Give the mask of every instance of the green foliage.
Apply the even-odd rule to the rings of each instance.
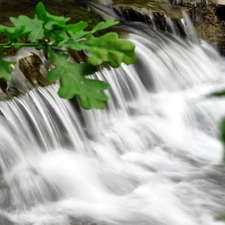
[[[220,221],[225,221],[225,215],[221,216],[216,219]]]
[[[224,97],[225,95],[225,90],[220,91],[214,92],[209,95],[209,97]]]
[[[102,94],[101,91],[109,88],[108,84],[102,81],[85,78],[85,76],[94,73],[97,68],[87,63],[78,64],[67,61],[68,55],[63,52],[60,54],[53,50],[49,50],[50,56],[49,61],[54,64],[54,68],[47,74],[47,80],[52,81],[58,80],[60,77],[60,84],[59,95],[65,98],[71,98],[75,95],[78,97],[83,108],[88,109],[92,108],[96,108],[103,109],[108,98],[103,92]],[[76,71],[76,76],[74,76],[74,71]],[[68,76],[64,76],[65,73]]]
[[[220,133],[221,137],[220,138],[223,144],[224,148],[223,159],[223,163],[225,163],[225,118],[223,118],[220,124]],[[209,95],[209,97],[224,97],[225,95],[225,90],[220,91],[214,92]]]
[[[103,30],[107,28],[118,24],[119,23],[118,21],[114,21],[114,19],[110,18],[112,19],[109,19],[106,21],[101,22],[96,25],[92,30],[91,32],[92,34],[98,31]]]
[[[125,64],[130,64],[135,62],[135,58],[133,57],[134,51],[135,46],[128,41],[119,39],[117,34],[112,32],[110,32],[98,38],[95,37],[91,35],[88,35],[85,40],[79,41],[78,41],[72,38],[69,39],[65,42],[58,44],[61,46],[70,48],[79,51],[84,49],[90,51],[91,55],[88,60],[89,63],[94,65],[98,65],[102,63],[103,62],[107,62],[110,66],[115,67],[119,67],[123,61]]]
[[[86,109],[94,108],[103,109],[108,98],[102,91],[109,89],[110,85],[102,81],[91,79],[85,76],[92,74],[96,71],[96,66],[104,62],[113,67],[118,67],[123,63],[130,64],[135,63],[136,59],[134,52],[135,45],[127,40],[120,39],[114,31],[101,36],[96,36],[96,32],[106,29],[119,23],[113,19],[98,23],[92,30],[86,30],[88,23],[81,21],[76,24],[66,24],[71,19],[66,17],[52,15],[46,11],[45,7],[41,1],[36,5],[36,13],[33,19],[21,14],[18,18],[9,18],[15,27],[9,27],[0,25],[0,32],[4,34],[9,42],[0,45],[3,48],[18,48],[26,46],[32,46],[45,51],[49,57],[49,61],[52,65],[52,69],[46,74],[46,79],[51,82],[60,81],[60,87],[58,93],[62,98],[71,98],[77,96],[82,107]],[[77,51],[88,50],[90,54],[87,62],[79,64],[69,61],[67,52],[70,49]],[[0,58],[0,78],[10,81],[10,75],[13,69],[13,62],[7,62]],[[26,36],[26,43],[20,40]]]
[[[22,16],[22,15],[17,18],[13,18],[13,17],[10,18],[11,22],[16,26],[14,27],[23,27],[24,25],[24,32],[28,34],[28,39],[30,42],[34,42],[42,39],[43,37],[44,39],[44,31],[42,27],[43,26],[43,22],[37,19],[31,19],[26,16]]]
[[[0,58],[0,72],[1,78],[2,78],[6,81],[10,81],[11,77],[11,73],[13,72],[13,64],[16,64],[16,62],[9,62],[4,60]]]
[[[42,21],[43,21],[45,25],[46,24],[50,22],[54,22],[55,24],[60,26],[60,25],[64,26],[70,19],[71,18],[66,18],[62,16],[56,16],[52,15],[47,12],[43,3],[41,2],[40,1],[36,7],[36,13],[35,18],[37,18]]]
[[[24,25],[17,27],[8,27],[1,25],[0,26],[0,32],[4,34],[9,42],[11,43],[16,42],[18,42],[20,39],[21,38],[27,35],[28,34],[24,32],[25,28],[25,26]]]
[[[220,125],[221,130],[220,128],[221,132],[221,139],[224,147],[223,162],[224,164],[225,162],[225,118],[223,118]]]

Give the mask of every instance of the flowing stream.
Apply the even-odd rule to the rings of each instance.
[[[0,103],[0,225],[151,225],[223,225],[215,218],[225,213],[225,168],[221,165],[223,148],[219,138],[219,122],[225,114],[225,103],[224,99],[208,98],[208,94],[225,86],[225,60],[209,45],[203,41],[183,40],[177,36],[147,29],[148,30],[131,32],[128,37],[136,44],[137,64],[129,66],[125,65],[118,69],[105,69],[93,75],[110,83],[112,88],[108,93],[110,100],[105,110],[77,111],[70,102],[57,97],[57,85],[30,91],[26,96]]]

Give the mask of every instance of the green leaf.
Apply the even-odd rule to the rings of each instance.
[[[82,21],[76,24],[72,24],[60,26],[55,22],[53,21],[49,22],[45,25],[45,27],[48,31],[49,29],[49,34],[46,35],[48,38],[53,39],[58,43],[63,41],[67,41],[69,39],[69,35],[68,37],[67,32],[71,35],[70,36],[82,37],[88,32],[84,32],[83,29],[88,25],[86,22],[82,22]]]
[[[36,17],[40,20],[44,21],[45,25],[46,24],[49,22],[55,22],[54,25],[56,25],[56,24],[60,26],[62,26],[66,24],[66,22],[70,20],[70,18],[68,18],[61,16],[56,16],[52,15],[46,11],[44,4],[41,2],[39,2],[36,7]]]
[[[1,25],[0,26],[0,32],[4,34],[9,42],[16,42],[22,37],[27,35],[27,33],[23,30],[25,30],[25,26],[13,27],[9,27]]]
[[[67,33],[61,30],[55,30],[57,29],[53,30],[47,33],[49,34],[46,34],[46,38],[48,38],[48,41],[49,39],[48,45],[56,45],[61,42],[68,39],[68,35],[66,34]]]
[[[11,22],[15,25],[15,27],[25,26],[25,32],[29,33],[28,38],[29,41],[32,42],[36,42],[37,40],[41,40],[44,36],[43,22],[40,20],[36,18],[34,19],[32,19],[26,16],[25,16],[22,15],[17,18],[10,17]]]
[[[214,92],[208,95],[208,97],[224,97],[225,95],[225,90],[222,91]]]
[[[80,21],[79,23],[73,24],[69,24],[63,27],[64,31],[67,31],[72,33],[75,34],[79,32],[84,30],[88,25],[88,23],[86,22]]]
[[[56,16],[52,15],[46,11],[44,4],[41,2],[39,2],[36,7],[36,13],[35,17],[38,21],[39,20],[43,21],[45,30],[44,34],[46,39],[50,42],[53,43],[58,43],[64,40],[64,39],[67,40],[68,38],[65,27],[66,27],[66,22],[70,20],[70,18],[66,18],[62,16]]]
[[[71,39],[75,41],[76,43],[76,40],[81,40],[79,39],[86,38],[89,34],[90,36],[90,32],[88,31],[79,31],[81,32],[74,33],[74,34],[70,32],[69,31],[70,37],[70,38],[68,36],[68,39],[61,43],[64,43],[70,39]]]
[[[126,63],[127,64],[131,64],[136,62],[136,57],[134,53],[135,45],[131,42],[128,40],[119,39],[117,33],[111,32],[97,38],[91,35],[88,36],[86,40],[78,41],[70,38],[66,42],[60,43],[61,46],[73,49],[78,51],[82,50],[86,50],[90,51],[91,55],[88,60],[89,63],[93,65],[98,65],[102,63],[102,62],[106,62],[111,66],[116,68],[120,66],[122,62]]]
[[[220,216],[216,218],[216,220],[223,221],[225,221],[225,215],[221,216]]]
[[[221,139],[224,147],[223,162],[224,164],[225,162],[225,118],[223,118],[220,125],[221,135]]]
[[[61,29],[65,31],[69,31],[73,33],[76,33],[83,30],[84,29],[88,26],[88,23],[81,21],[79,23],[73,24],[61,25],[59,24],[55,21],[49,21],[51,22],[47,22],[44,27],[48,30]]]
[[[99,23],[92,29],[91,33],[96,33],[94,32],[99,31],[110,27],[115,25],[119,24],[119,21],[116,21],[112,18],[111,18],[107,20]]]
[[[0,78],[2,78],[6,81],[10,81],[11,79],[11,73],[13,72],[14,68],[13,69],[13,64],[16,64],[16,62],[9,62],[4,60],[0,58]]]
[[[103,109],[108,99],[108,96],[101,92],[107,89],[111,86],[110,85],[102,81],[89,79],[84,76],[94,73],[97,69],[95,67],[87,63],[78,64],[76,63],[72,63],[67,61],[67,55],[62,55],[58,54],[52,50],[49,51],[50,56],[48,60],[56,66],[47,73],[46,78],[49,81],[55,81],[60,78],[60,87],[58,93],[61,97],[66,98],[72,98],[73,96],[77,96],[79,100],[82,107],[86,109],[96,108],[99,109]]]

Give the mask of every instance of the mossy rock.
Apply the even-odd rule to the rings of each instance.
[[[139,13],[141,13],[144,15],[149,16],[149,12],[158,13],[164,16],[166,15],[172,19],[173,19],[177,20],[182,18],[182,11],[186,10],[186,9],[182,7],[176,6],[171,5],[169,2],[161,1],[136,1],[127,0],[121,1],[116,0],[111,4],[115,7],[118,7],[122,9],[123,11],[126,9],[130,9],[134,10]]]
[[[218,48],[218,49],[222,55],[225,55],[225,26],[222,22],[218,16],[217,11],[218,7],[221,7],[212,3],[208,5],[203,4],[191,10],[190,11],[189,13],[198,34],[200,38],[208,42],[208,43],[217,44]]]
[[[81,3],[74,0],[67,0],[66,3],[62,0],[42,0],[42,1],[45,5],[46,8],[51,14],[60,16],[69,17],[72,19],[68,22],[71,23],[75,23],[80,21],[81,20],[88,22],[90,27],[95,25],[97,23],[102,20],[101,16],[100,16],[93,11],[90,11],[90,7],[89,9],[86,4]],[[6,25],[12,24],[11,23],[9,19],[11,17],[17,17],[20,15],[25,15],[31,17],[33,17],[35,12],[35,7],[39,1],[40,0],[13,0],[9,1],[7,0],[3,0],[0,6],[1,15],[0,19],[0,23]]]

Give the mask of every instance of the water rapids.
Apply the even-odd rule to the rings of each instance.
[[[177,36],[149,30],[144,33],[140,31],[129,34],[129,39],[136,44],[137,64],[129,66],[124,65],[118,69],[104,69],[93,76],[110,83],[112,88],[108,93],[110,100],[105,110],[77,111],[69,101],[60,99],[57,95],[58,85],[31,91],[24,97],[0,103],[0,225],[7,225],[141,225],[217,225],[224,224],[215,218],[225,213],[225,169],[221,164],[223,149],[219,137],[219,122],[225,114],[225,103],[223,99],[207,98],[208,94],[225,86],[225,60],[209,45],[203,41],[195,42],[181,39]]]

